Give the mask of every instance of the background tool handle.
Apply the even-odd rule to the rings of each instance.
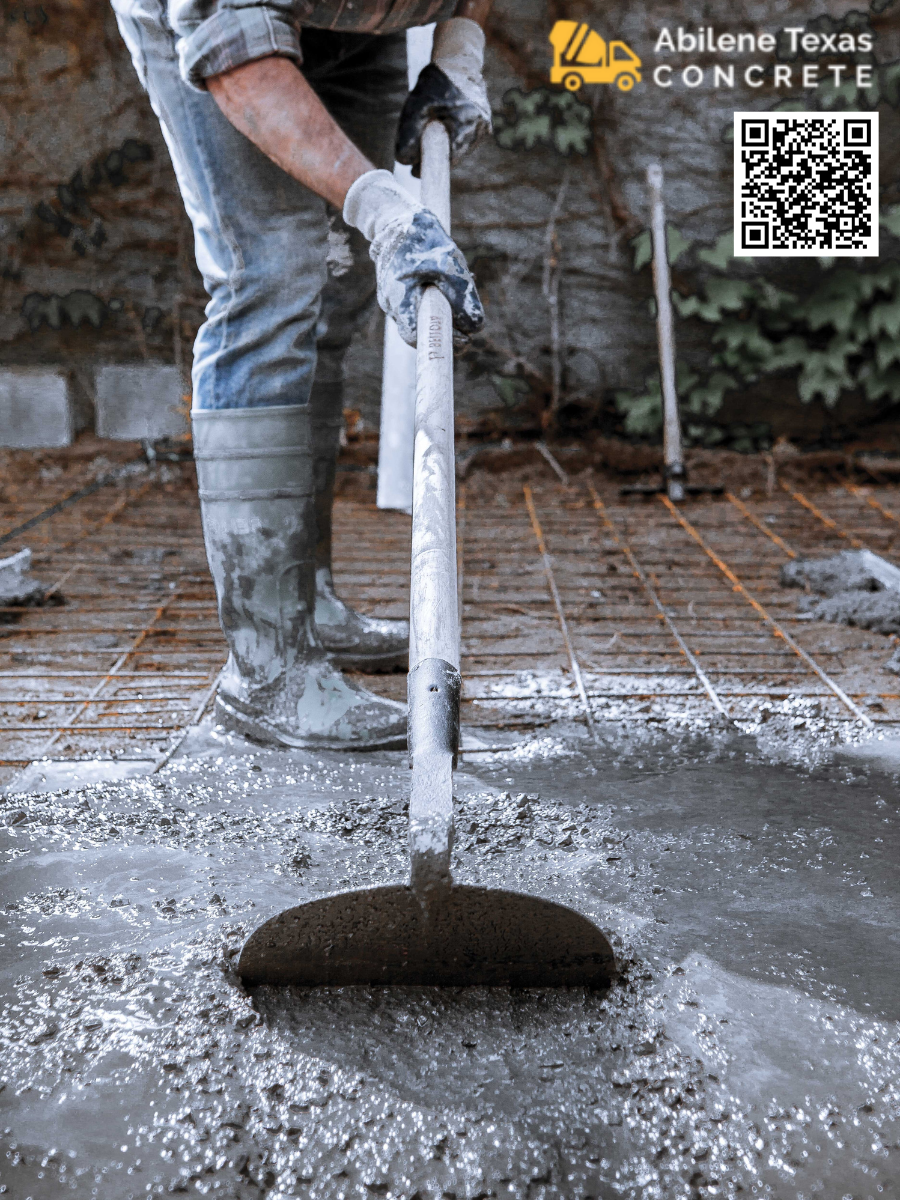
[[[665,478],[666,489],[670,499],[677,502],[684,500],[684,479],[685,473],[675,374],[675,350],[666,228],[666,217],[663,196],[663,172],[660,163],[651,163],[646,170],[651,202],[651,228],[653,252],[653,272],[657,309],[657,332],[663,405]]]
[[[450,857],[453,832],[453,797],[452,774],[458,748],[459,726],[460,665],[457,600],[452,313],[448,302],[436,287],[427,287],[420,303],[417,332],[417,376],[412,520],[409,703],[409,741],[412,782],[409,816],[410,885],[424,901],[451,886]],[[421,201],[435,213],[448,233],[450,229],[449,137],[441,122],[430,122],[422,136]]]

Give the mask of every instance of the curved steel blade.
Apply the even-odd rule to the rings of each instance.
[[[616,974],[614,956],[607,938],[584,916],[551,901],[511,892],[454,884],[425,909],[408,886],[392,886],[352,892],[316,900],[281,913],[258,928],[245,943],[237,969],[244,983],[311,986],[384,985],[553,987],[566,986],[607,987]]]

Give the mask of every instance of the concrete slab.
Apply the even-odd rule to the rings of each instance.
[[[149,774],[155,766],[155,760],[92,760],[82,761],[60,760],[38,760],[25,767],[10,783],[5,790],[7,794],[18,793],[41,793],[87,786],[102,783],[113,783]]]
[[[458,771],[455,871],[461,881],[546,896],[578,910],[613,936],[623,976],[610,991],[398,988],[243,989],[234,969],[249,931],[280,910],[335,892],[404,881],[409,770],[402,752],[349,756],[263,749],[205,722],[158,775],[56,796],[19,794],[0,809],[0,907],[8,919],[0,966],[0,1041],[3,1045],[5,1175],[12,1194],[40,1200],[121,1200],[125,1194],[207,1192],[242,1200],[364,1200],[486,1196],[499,1200],[767,1198],[771,1200],[873,1200],[900,1195],[900,1024],[897,860],[900,838],[896,790],[870,765],[772,763],[750,738],[679,738],[624,730],[617,740],[568,750],[474,764]]]
[[[157,363],[120,365],[106,364],[96,371],[95,393],[97,409],[96,430],[98,436],[119,440],[140,441],[182,436],[187,430],[187,418],[182,394],[183,388],[179,371],[172,365]]]
[[[836,752],[836,757],[849,759],[869,764],[886,771],[891,772],[900,770],[900,737],[873,738],[874,739],[854,745],[841,746]]]
[[[68,377],[63,371],[37,367],[5,367],[0,370],[0,446],[14,449],[57,448],[71,444],[74,434],[74,418],[72,394]]]

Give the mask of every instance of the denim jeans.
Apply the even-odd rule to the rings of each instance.
[[[374,299],[375,278],[366,240],[320,198],[287,175],[226,120],[210,95],[191,90],[180,77],[173,33],[167,22],[164,0],[112,0],[119,27],[162,128],[182,196],[194,230],[196,259],[210,300],[194,347],[193,408],[209,409],[309,404],[314,378],[319,385],[313,416],[336,430],[340,425],[342,360],[357,324]],[[407,92],[405,34],[373,35],[305,29],[301,33],[304,75],[348,137],[379,167],[391,168],[397,120]]]

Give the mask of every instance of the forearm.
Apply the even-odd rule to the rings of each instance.
[[[462,17],[472,20],[483,28],[492,6],[493,0],[460,0],[453,14],[457,17]]]
[[[346,136],[328,112],[295,64],[287,58],[273,56],[250,62],[206,81],[210,93],[226,118],[261,150],[292,177],[341,210],[350,184],[374,167]],[[485,0],[465,0],[466,3],[481,3]]]

